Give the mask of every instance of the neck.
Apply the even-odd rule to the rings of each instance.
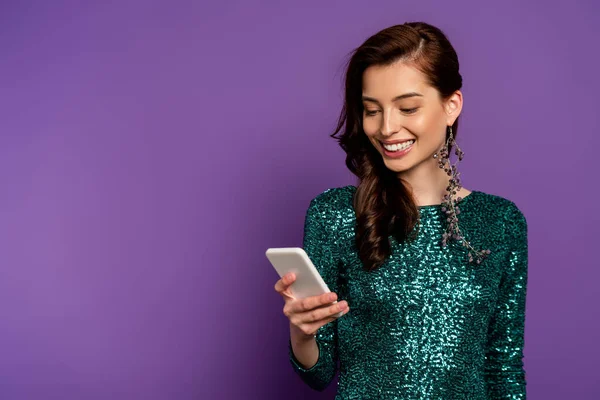
[[[411,191],[417,206],[422,206],[433,205],[442,203],[442,198],[447,192],[446,188],[449,184],[450,178],[442,168],[439,168],[439,163],[437,159],[431,158],[409,170],[399,173],[398,177],[403,180]],[[446,166],[449,167],[449,161]]]

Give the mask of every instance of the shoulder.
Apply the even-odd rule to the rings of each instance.
[[[510,234],[516,232],[522,232],[527,230],[527,221],[523,210],[511,199],[498,195],[479,191],[475,191],[482,207],[492,216],[502,223],[505,227],[505,233]]]
[[[356,216],[354,210],[353,203],[353,199],[356,187],[350,186],[336,187],[327,189],[316,195],[311,199],[310,204],[306,213],[306,221],[320,224],[331,234],[338,233],[352,226]]]
[[[508,198],[498,195],[484,192],[480,191],[476,191],[480,196],[487,204],[496,208],[500,212],[506,216],[510,216],[512,217],[519,216],[520,218],[524,218],[524,213],[517,205],[514,201]]]
[[[356,187],[350,185],[346,186],[329,188],[318,194],[311,199],[310,206],[312,208],[317,208],[323,211],[329,211],[329,212],[345,210],[352,207],[353,199]]]

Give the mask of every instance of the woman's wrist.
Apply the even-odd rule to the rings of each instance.
[[[315,335],[307,335],[296,326],[290,323],[290,332],[292,341],[296,343],[304,343],[309,342],[315,340]]]

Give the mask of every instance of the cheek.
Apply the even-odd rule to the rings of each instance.
[[[421,136],[429,130],[430,126],[430,119],[425,115],[419,115],[412,118],[406,125],[407,128],[417,135]]]
[[[432,140],[437,140],[438,138],[437,132],[443,132],[443,122],[440,126],[440,119],[433,116],[427,115],[420,115],[411,120],[410,124],[407,124],[407,129],[411,130],[419,139]]]

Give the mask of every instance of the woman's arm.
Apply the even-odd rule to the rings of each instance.
[[[306,335],[302,332],[298,332],[296,327],[290,323],[290,344],[292,348],[292,353],[295,357],[295,360],[299,366],[306,370],[311,368],[317,363],[319,356],[319,349],[315,338],[314,337],[307,339],[305,337]]]
[[[299,335],[295,335],[294,329],[290,330],[289,357],[295,371],[305,383],[315,390],[322,391],[327,387],[334,377],[337,370],[338,353],[337,348],[337,319],[319,328],[315,338],[307,340],[298,339]],[[335,245],[326,232],[323,221],[326,216],[322,210],[323,196],[318,196],[311,201],[305,217],[303,247],[309,257],[331,291],[337,293],[338,289],[337,280],[337,269]]]
[[[528,261],[527,221],[522,213],[512,202],[505,219],[507,229],[505,237],[506,243],[509,249],[506,267],[500,285],[498,301],[495,312],[490,321],[488,336],[485,366],[485,375],[490,399],[526,399],[526,383],[523,362],[524,332]]]

